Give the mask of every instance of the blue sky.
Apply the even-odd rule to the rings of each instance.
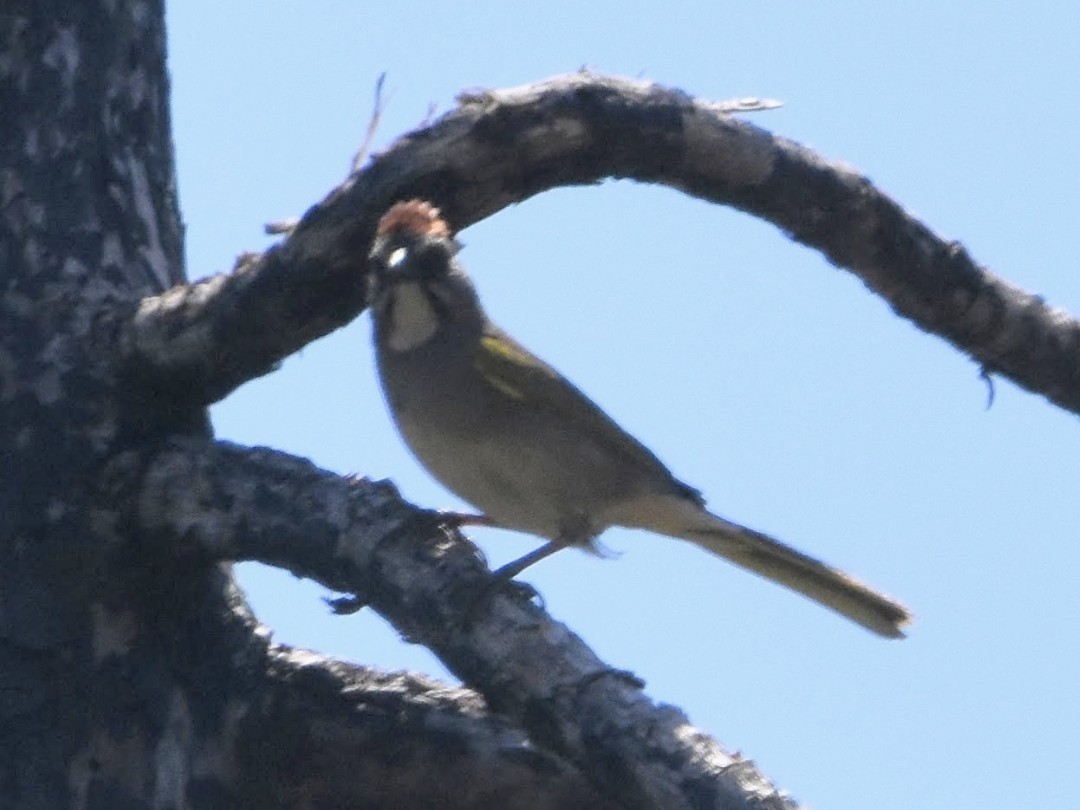
[[[620,556],[606,561],[566,551],[528,571],[553,615],[578,632],[609,663],[638,673],[652,698],[682,706],[695,723],[753,759],[781,786],[812,808],[966,808],[1071,805],[1080,713],[1080,545],[1077,540],[1080,433],[1078,419],[999,379],[992,408],[974,363],[900,319],[856,280],[762,222],[661,188],[613,182],[544,194],[464,231],[462,255],[494,319],[577,383],[706,497],[716,512],[778,536],[905,600],[918,617],[908,640],[888,643],[677,540],[612,530],[603,541]],[[432,103],[445,112],[460,89],[517,85],[580,68],[646,78],[715,100],[752,95],[781,99],[785,108],[752,116],[753,122],[858,168],[942,235],[963,242],[981,264],[1071,313],[1080,314],[1076,205],[1080,168],[1075,141],[1080,115],[1080,8],[1060,3],[953,2],[683,3],[407,4],[210,2],[187,0],[170,8],[170,51],[180,188],[191,277],[225,271],[239,252],[264,248],[263,222],[300,214],[342,179],[367,127],[375,79],[385,70],[388,103],[377,146],[423,121]],[[460,506],[416,465],[394,433],[373,374],[366,314],[212,409],[219,437],[291,451],[330,469],[393,479],[411,501],[428,506]],[[257,612],[280,640],[366,664],[448,675],[424,649],[404,644],[377,616],[330,617],[316,584],[244,565],[240,575]],[[533,538],[489,530],[474,535],[495,565],[535,547]]]

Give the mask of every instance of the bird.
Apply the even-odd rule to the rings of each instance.
[[[378,221],[367,264],[376,366],[388,409],[400,435],[418,461],[442,485],[482,512],[483,519],[497,526],[534,535],[548,542],[494,572],[499,579],[511,580],[529,566],[566,547],[601,553],[597,538],[611,526],[643,529],[692,543],[740,567],[797,592],[881,636],[900,639],[912,617],[905,606],[840,571],[773,538],[710,512],[700,491],[678,480],[652,452],[627,432],[569,380],[514,339],[487,316],[475,286],[457,258],[461,246],[438,207],[426,200],[410,199],[393,204]]]

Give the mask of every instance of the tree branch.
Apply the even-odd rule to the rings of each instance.
[[[377,217],[395,200],[418,196],[435,201],[458,231],[511,204],[553,187],[594,183],[609,176],[669,185],[706,200],[729,205],[767,220],[861,278],[901,315],[972,356],[986,370],[1004,375],[1064,408],[1080,413],[1080,323],[975,264],[960,244],[943,240],[853,170],[726,114],[727,108],[652,84],[580,73],[518,88],[462,95],[458,108],[431,124],[405,136],[307,212],[290,238],[232,273],[145,299],[122,342],[128,363],[143,378],[196,406],[216,401],[243,382],[268,371],[285,356],[352,319],[365,305],[365,257]]]
[[[583,775],[560,758],[538,750],[519,732],[493,717],[477,694],[409,674],[382,675],[303,651],[278,648],[269,651],[267,677],[250,711],[238,725],[234,757],[244,776],[238,781],[235,806],[256,808],[357,807],[517,808],[521,810],[610,807]]]
[[[729,754],[693,726],[677,708],[652,704],[633,675],[606,667],[576,636],[516,590],[488,591],[494,582],[472,544],[440,524],[438,516],[403,504],[389,483],[342,479],[297,458],[265,448],[247,449],[223,443],[173,442],[148,457],[132,452],[117,458],[104,478],[105,502],[127,509],[145,537],[156,539],[161,554],[262,561],[314,579],[335,590],[353,592],[388,619],[409,639],[429,647],[468,685],[478,690],[492,709],[526,730],[534,746],[572,762],[608,795],[629,808],[794,808],[751,763]]]

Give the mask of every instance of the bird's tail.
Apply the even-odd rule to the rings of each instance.
[[[904,606],[843,573],[768,536],[714,515],[686,498],[663,497],[649,509],[649,521],[624,521],[623,525],[638,526],[692,542],[721,557],[760,576],[781,584],[835,611],[843,616],[884,637],[900,638],[904,636],[903,628],[911,621],[911,614]]]

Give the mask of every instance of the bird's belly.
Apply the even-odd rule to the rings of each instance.
[[[538,448],[530,442],[504,442],[466,439],[463,435],[442,429],[431,429],[426,422],[410,419],[399,413],[398,425],[403,437],[415,456],[438,481],[503,527],[552,539],[573,531],[583,543],[603,527],[590,527],[586,507],[593,500],[588,491],[593,483],[568,474],[565,465],[554,467],[560,454],[553,454],[550,447]]]

